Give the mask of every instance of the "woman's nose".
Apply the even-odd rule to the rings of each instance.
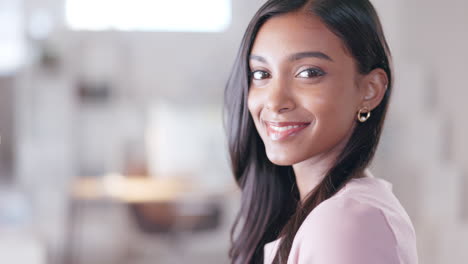
[[[273,112],[278,113],[286,112],[292,110],[295,106],[295,104],[291,92],[286,83],[277,83],[267,88],[267,93],[265,105],[265,108]]]

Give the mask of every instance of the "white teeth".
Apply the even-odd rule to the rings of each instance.
[[[300,125],[297,125],[293,126],[286,126],[282,127],[270,126],[271,129],[276,131],[281,132],[295,128],[301,127]]]

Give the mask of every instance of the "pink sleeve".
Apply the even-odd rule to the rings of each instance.
[[[293,263],[302,264],[400,264],[398,255],[396,239],[385,217],[380,209],[360,202],[356,200],[347,198],[330,200],[318,206],[308,217],[304,222],[297,234],[298,240],[294,243],[291,251]]]

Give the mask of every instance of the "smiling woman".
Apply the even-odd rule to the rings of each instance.
[[[382,179],[375,178],[368,169],[377,147],[385,118],[392,87],[390,52],[377,14],[368,0],[295,0],[291,1],[269,0],[261,7],[248,26],[225,91],[226,126],[233,173],[242,193],[242,205],[231,234],[232,242],[230,253],[232,263],[307,263],[324,264],[417,263],[415,232],[410,219],[392,191],[392,184]]]

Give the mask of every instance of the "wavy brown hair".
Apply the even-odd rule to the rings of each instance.
[[[316,206],[333,195],[351,179],[360,176],[373,159],[380,137],[392,89],[392,78],[390,52],[377,14],[371,3],[367,0],[268,0],[255,14],[245,32],[229,79],[225,89],[225,124],[232,171],[236,181],[242,192],[240,209],[231,229],[231,246],[229,254],[232,263],[238,264],[255,263],[263,263],[263,248],[265,244],[282,236],[281,242],[273,263],[286,264],[295,235],[306,217]],[[265,147],[256,129],[247,107],[247,99],[250,83],[250,71],[248,59],[257,34],[261,26],[270,18],[302,9],[312,16],[316,16],[335,34],[341,39],[348,52],[352,55],[356,63],[359,73],[366,74],[376,68],[382,68],[386,73],[389,81],[386,92],[380,104],[373,110],[372,117],[364,123],[358,123],[343,150],[329,169],[321,182],[309,193],[301,204],[292,166],[278,166],[269,161],[265,152]]]

